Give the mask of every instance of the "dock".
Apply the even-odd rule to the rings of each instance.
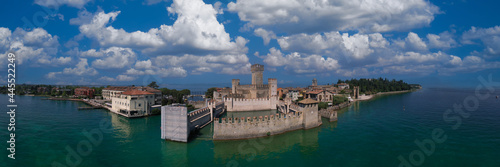
[[[97,109],[101,109],[104,107],[97,106],[94,106],[90,107],[78,107],[78,110],[86,110]]]

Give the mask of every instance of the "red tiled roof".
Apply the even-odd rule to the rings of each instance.
[[[318,103],[318,101],[308,98],[309,99],[305,99],[303,100],[298,102],[298,103],[303,104],[314,104]]]
[[[129,90],[124,92],[121,94],[126,95],[151,95],[155,93],[152,93],[144,91],[136,90]]]
[[[318,94],[324,91],[322,90],[315,90],[307,92],[307,94]]]

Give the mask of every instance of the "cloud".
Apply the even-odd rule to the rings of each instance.
[[[76,64],[75,68],[64,68],[63,71],[59,72],[49,72],[46,76],[46,78],[52,79],[57,78],[58,75],[75,76],[94,76],[98,74],[98,72],[93,68],[89,67],[89,65],[86,58],[80,58],[78,63]]]
[[[194,74],[200,74],[204,72],[214,72],[226,74],[247,74],[250,72],[249,67],[246,72],[246,67],[250,64],[247,56],[243,54],[235,55],[227,54],[229,55],[213,55],[199,56],[187,54],[181,56],[159,56],[153,59],[154,64],[157,66],[183,67],[189,70]]]
[[[420,38],[418,34],[411,32],[403,39],[387,39],[379,33],[364,34],[362,33],[351,34],[335,31],[332,32],[308,34],[303,33],[279,37],[277,41],[284,53],[279,50],[274,48],[270,49],[267,56],[259,56],[259,53],[255,53],[257,57],[262,58],[265,63],[270,66],[281,67],[290,72],[295,73],[303,73],[320,74],[326,71],[339,75],[351,77],[355,76],[389,74],[413,74],[424,75],[432,73],[444,74],[446,75],[453,71],[475,71],[493,68],[497,67],[497,62],[487,62],[477,56],[470,55],[463,58],[453,55],[449,55],[439,49],[447,49],[458,46],[454,38],[453,34],[446,31],[438,35],[434,34],[427,34],[427,38]],[[308,66],[310,60],[318,60],[322,58],[326,61],[315,61],[323,63],[316,63],[314,67]],[[315,66],[320,67],[332,67],[330,68],[320,68],[315,70]],[[321,64],[333,64],[330,66],[321,65]],[[331,63],[327,63],[329,59],[332,59]],[[437,49],[432,51],[428,48]],[[311,68],[309,72],[307,67]],[[308,57],[312,59],[304,59]],[[478,65],[484,63],[486,65]]]
[[[67,58],[62,57],[56,58],[55,57],[58,52],[58,48],[60,45],[58,41],[59,37],[54,35],[49,34],[47,31],[41,28],[35,28],[30,31],[26,31],[20,28],[16,28],[14,32],[7,28],[0,27],[0,53],[2,53],[0,57],[5,57],[7,53],[11,51],[18,55],[23,55],[16,57],[17,64],[21,65],[28,62],[30,66],[36,66],[45,65],[56,66],[69,63],[68,62],[72,60]]]
[[[271,39],[276,39],[276,35],[271,31],[267,31],[261,28],[257,28],[259,29],[254,30],[254,33],[255,35],[263,38],[263,41],[264,45],[268,45]]]
[[[39,4],[37,5],[53,8],[58,8],[61,6],[65,5],[77,8],[83,8],[85,4],[86,4],[92,0],[35,0],[35,4]]]
[[[281,51],[276,49],[274,47],[269,50],[271,52],[267,56],[263,56],[264,58],[264,62],[268,65],[277,67],[280,66],[284,66],[285,69],[293,73],[299,74],[318,73],[327,73],[340,68],[337,60],[330,58],[325,58],[321,56],[317,55],[312,55],[304,56],[296,52],[294,52],[285,56]]]
[[[500,26],[494,26],[496,27],[485,28],[481,28],[471,27],[471,29],[463,33],[461,41],[461,43],[466,44],[476,44],[477,40],[481,41],[485,48],[483,52],[486,54],[491,55],[497,56],[500,55]]]
[[[130,75],[136,75],[140,76],[149,75],[157,75],[161,77],[181,78],[187,76],[187,71],[181,67],[177,67],[163,68],[152,66],[151,68],[142,70],[139,70],[132,68],[126,71],[125,74]]]
[[[224,25],[217,21],[217,16],[218,12],[211,4],[206,4],[201,0],[174,0],[172,5],[167,8],[169,14],[177,15],[177,19],[173,25],[162,25],[158,28],[153,28],[146,32],[140,31],[128,32],[122,29],[117,29],[110,25],[117,17],[122,12],[118,11],[106,13],[104,11],[96,12],[90,20],[89,15],[87,11],[80,12],[79,17],[70,21],[73,24],[80,24],[79,29],[82,34],[89,38],[97,41],[101,46],[106,47],[115,46],[136,49],[153,56],[165,54],[181,54],[188,53],[192,54],[209,53],[217,54],[218,53],[245,53],[247,40],[242,37],[237,37],[233,40],[225,30]]]
[[[109,82],[122,81],[132,81],[137,79],[137,78],[125,75],[119,75],[115,78],[111,78],[111,77],[104,76],[98,79],[100,80]]]
[[[132,49],[128,48],[115,47],[111,47],[107,49],[99,49],[101,50],[97,51],[94,49],[89,50],[81,53],[81,56],[98,57],[100,57],[92,62],[92,66],[98,69],[118,69],[128,67],[130,67],[136,60],[137,59],[136,54]]]
[[[411,32],[409,32],[407,37],[405,40],[405,46],[407,50],[416,51],[424,51],[428,50],[427,47],[426,43],[415,33]]]
[[[293,0],[238,0],[235,2],[230,2],[227,6],[229,11],[238,13],[239,18],[243,21],[248,22],[247,27],[260,26],[268,29],[272,29],[276,32],[299,33],[303,32],[308,33],[334,31],[357,30],[363,32],[375,32],[402,31],[429,25],[434,19],[434,16],[440,12],[438,7],[425,0],[402,1],[394,0],[368,1],[353,1],[349,0],[329,1]]]
[[[429,44],[428,46],[429,48],[448,49],[456,47],[458,44],[454,38],[453,34],[447,31],[444,32],[439,34],[440,35],[432,34],[427,34],[427,39],[429,40]]]

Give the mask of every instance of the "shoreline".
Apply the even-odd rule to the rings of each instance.
[[[419,89],[415,89],[399,91],[382,92],[378,92],[377,94],[371,95],[367,95],[359,96],[359,99],[355,99],[354,102],[359,101],[365,101],[373,99],[375,97],[383,95],[398,94],[411,92],[420,90],[421,88]]]

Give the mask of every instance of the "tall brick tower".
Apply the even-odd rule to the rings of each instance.
[[[257,64],[253,64],[251,67],[252,77],[252,85],[263,85],[263,77],[264,65]]]
[[[317,81],[317,79],[315,77],[312,81],[312,86],[318,86]]]

